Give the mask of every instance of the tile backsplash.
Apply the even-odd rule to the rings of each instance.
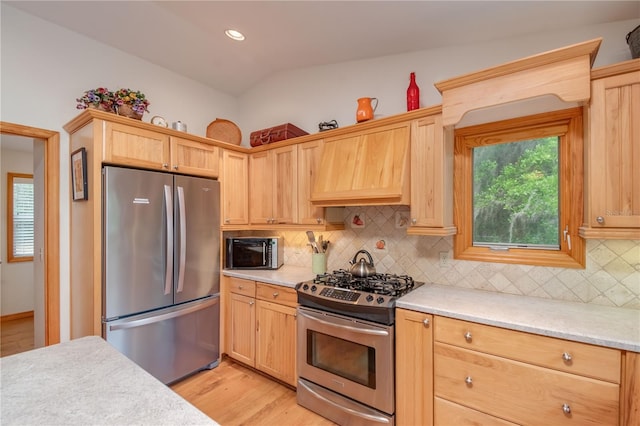
[[[453,260],[453,237],[410,236],[405,233],[410,210],[404,206],[376,206],[372,207],[348,207],[344,210],[346,229],[342,231],[323,232],[323,239],[331,241],[327,253],[327,271],[349,268],[349,262],[358,250],[364,249],[372,254],[377,272],[408,274],[418,281],[498,292],[629,308],[640,310],[640,240],[588,240],[586,269],[572,269]],[[311,268],[311,251],[304,231],[280,232],[285,242],[285,264]],[[379,250],[375,244],[379,242],[385,247]]]

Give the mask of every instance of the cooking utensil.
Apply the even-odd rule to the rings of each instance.
[[[324,253],[323,244],[323,238],[322,234],[318,237],[317,241],[317,245],[319,253]]]
[[[313,231],[306,231],[306,232],[308,239],[309,242],[313,248],[315,253],[319,253],[319,251],[315,238]]]
[[[373,259],[370,253],[365,250],[359,250],[354,256],[353,260],[349,262],[352,266],[350,270],[351,274],[357,277],[365,278],[374,275],[376,272],[374,265]],[[364,258],[360,258],[359,263],[357,259],[359,254],[363,253],[367,255],[369,262],[366,262]]]

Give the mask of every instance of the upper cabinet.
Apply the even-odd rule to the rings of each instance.
[[[579,234],[586,238],[640,239],[640,58],[618,64],[593,70],[592,91],[589,112],[589,134],[586,140],[586,194],[585,223]]]
[[[209,177],[218,177],[219,171],[219,148],[214,145],[150,130],[119,123],[106,121],[105,126],[105,138],[103,147],[104,161],[109,163],[195,175]]]
[[[403,121],[393,124],[374,126],[367,126],[361,130],[326,138],[317,177],[311,197],[312,203],[317,206],[386,205],[409,204],[409,162],[410,140],[410,121]]]
[[[231,150],[224,149],[222,153],[222,162],[220,178],[221,186],[221,218],[223,227],[242,225],[247,225],[249,221],[248,214],[248,202],[249,198],[248,189],[248,154]]]
[[[453,221],[453,135],[450,129],[446,133],[443,129],[440,107],[435,107],[431,113],[425,117],[413,120],[411,124],[411,221],[407,230],[407,234],[448,236],[457,233]]]
[[[297,223],[298,216],[297,207],[297,187],[298,183],[297,170],[297,145],[290,145],[274,149],[251,153],[249,161],[249,190],[251,201],[249,206],[250,224],[288,224]]]
[[[300,224],[313,225],[321,225],[325,223],[325,208],[314,205],[310,200],[314,185],[317,179],[320,166],[321,156],[325,142],[321,139],[313,141],[302,143],[298,145],[298,221]]]

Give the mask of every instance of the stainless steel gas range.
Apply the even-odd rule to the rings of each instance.
[[[345,270],[340,270],[318,276],[313,280],[296,285],[298,297],[297,344],[298,385],[296,398],[299,404],[341,425],[367,425],[378,424],[393,425],[395,417],[395,356],[395,303],[397,299],[423,284],[405,275],[375,274],[365,277],[358,277]]]

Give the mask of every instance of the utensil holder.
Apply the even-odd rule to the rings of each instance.
[[[316,274],[322,274],[326,273],[326,253],[313,253],[312,256],[312,272]]]

